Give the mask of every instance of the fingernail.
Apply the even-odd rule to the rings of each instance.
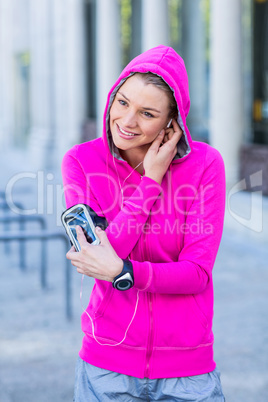
[[[101,232],[102,231],[100,227],[96,226],[96,228],[95,228],[97,232]]]

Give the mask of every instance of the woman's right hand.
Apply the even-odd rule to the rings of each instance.
[[[173,119],[171,128],[161,130],[161,131],[151,145],[146,154],[143,162],[143,166],[145,171],[145,176],[146,176],[154,180],[158,183],[161,184],[163,178],[171,162],[175,156],[177,152],[177,144],[180,139],[182,135],[182,131],[180,127],[175,119]]]

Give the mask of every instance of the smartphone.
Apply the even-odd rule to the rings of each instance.
[[[72,244],[75,248],[77,252],[81,250],[81,248],[77,238],[76,227],[77,225],[81,227],[83,231],[88,242],[94,245],[99,245],[100,241],[97,235],[96,235],[94,222],[91,215],[94,214],[99,218],[98,216],[91,208],[84,204],[78,204],[65,210],[61,216],[61,220],[66,232],[69,237]],[[96,218],[95,221],[96,224]]]

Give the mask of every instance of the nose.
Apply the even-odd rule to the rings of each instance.
[[[121,120],[122,124],[125,128],[132,128],[136,127],[137,123],[136,116],[135,112],[131,110],[128,110],[124,115]]]

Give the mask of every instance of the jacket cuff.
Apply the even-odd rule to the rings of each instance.
[[[133,266],[134,287],[140,291],[144,291],[150,286],[152,278],[152,267],[150,262],[141,262],[130,260]]]

